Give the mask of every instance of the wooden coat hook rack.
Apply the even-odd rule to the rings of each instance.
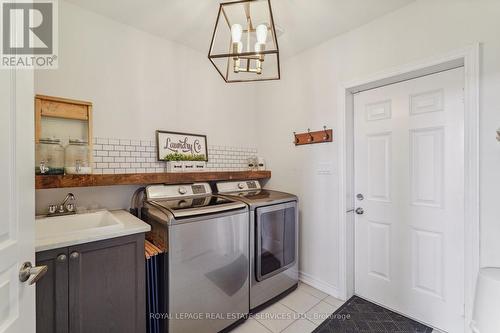
[[[323,126],[323,130],[311,132],[309,128],[306,133],[298,133],[294,132],[294,143],[296,146],[301,145],[314,144],[318,143],[331,142],[333,141],[333,129],[327,129],[326,126]]]

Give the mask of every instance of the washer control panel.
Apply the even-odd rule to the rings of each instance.
[[[210,185],[207,183],[197,183],[193,184],[171,185],[151,185],[146,188],[146,197],[149,199],[163,199],[183,197],[188,197],[204,195],[208,195],[212,193]]]
[[[200,194],[207,194],[207,189],[205,186],[205,184],[194,184],[191,186],[192,192],[192,193],[197,195]],[[210,189],[208,186],[208,193],[210,193]]]

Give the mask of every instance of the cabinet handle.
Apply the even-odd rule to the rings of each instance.
[[[77,260],[79,257],[79,253],[75,251],[76,252],[72,252],[70,255],[70,259],[75,260]]]
[[[66,262],[67,258],[68,257],[64,254],[61,254],[57,256],[57,261],[61,263],[62,263]]]

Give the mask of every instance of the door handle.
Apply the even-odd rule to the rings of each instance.
[[[25,262],[21,267],[19,273],[19,281],[24,282],[28,281],[29,285],[32,285],[39,281],[47,272],[48,271],[48,267],[47,265],[35,266],[34,268],[30,262]]]
[[[347,210],[346,213],[354,212],[359,215],[365,214],[364,213],[364,209],[360,207],[357,207],[359,208]]]
[[[364,209],[360,207],[359,207],[355,209],[355,213],[359,215],[365,214],[364,213]]]

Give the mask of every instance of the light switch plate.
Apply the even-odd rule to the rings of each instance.
[[[330,175],[334,174],[334,167],[332,162],[320,162],[319,164],[318,162],[317,173],[319,175]]]

